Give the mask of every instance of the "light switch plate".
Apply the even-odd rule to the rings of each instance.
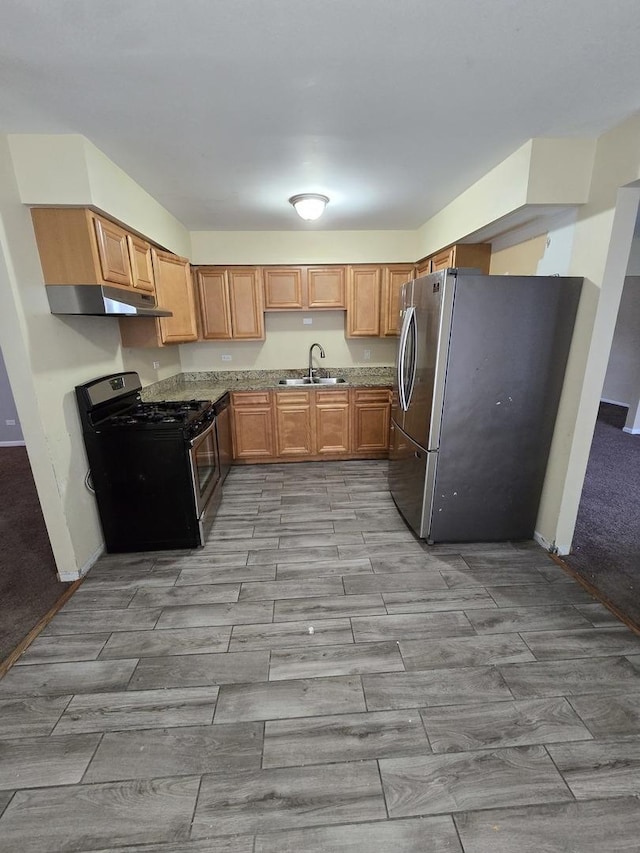
[[[225,362],[229,362],[232,361],[232,356],[229,354],[222,354],[221,357],[221,361]]]
[[[312,325],[313,319],[310,317],[304,317],[303,320],[303,325]]]

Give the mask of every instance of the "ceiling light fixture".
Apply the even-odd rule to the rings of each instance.
[[[318,219],[324,211],[326,204],[330,201],[326,195],[311,193],[304,193],[292,196],[289,200],[300,217],[305,220],[310,221]]]

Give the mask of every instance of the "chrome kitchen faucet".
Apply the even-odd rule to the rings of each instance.
[[[312,382],[314,377],[314,369],[312,365],[312,356],[314,348],[318,347],[320,351],[320,358],[325,359],[325,353],[323,347],[318,343],[313,343],[309,349],[308,374],[308,378],[309,382]]]

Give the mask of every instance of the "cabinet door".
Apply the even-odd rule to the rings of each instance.
[[[363,266],[361,267],[349,267],[347,282],[347,337],[378,336],[380,331],[381,271],[379,267]]]
[[[276,420],[276,444],[278,457],[295,457],[308,456],[312,454],[314,445],[312,431],[310,391],[275,392],[276,402],[275,412]]]
[[[94,216],[94,225],[102,277],[104,282],[132,286],[132,278],[127,239],[127,232],[118,226],[98,216]]]
[[[326,391],[316,390],[315,411],[316,451],[319,455],[347,454],[350,450],[350,424],[349,391]]]
[[[479,269],[481,273],[489,274],[491,254],[491,244],[487,243],[485,244],[457,244],[453,249],[454,255],[452,265],[459,267],[472,268]]]
[[[429,274],[433,271],[432,268],[432,259],[429,257],[420,261],[416,266],[415,273],[415,277],[418,278]]]
[[[173,316],[160,318],[159,323],[162,343],[176,343],[194,341],[198,339],[193,288],[188,260],[171,254],[153,249],[152,254],[158,305],[173,312]]]
[[[388,389],[373,389],[369,390],[355,390],[353,412],[354,416],[353,429],[353,453],[362,453],[387,454],[389,444],[390,410],[390,393]]]
[[[265,310],[300,309],[304,307],[303,294],[303,269],[299,267],[273,268],[264,267],[263,272],[265,303]]]
[[[307,276],[308,307],[318,309],[342,309],[346,308],[345,297],[345,283],[346,267],[307,267]]]
[[[264,305],[261,272],[259,268],[250,268],[230,267],[227,271],[229,287],[229,296],[231,311],[232,334],[235,339],[264,339],[265,335],[264,322]]]
[[[134,288],[151,293],[155,293],[155,286],[152,259],[151,247],[149,243],[139,237],[131,235],[127,235],[127,241]]]
[[[209,270],[198,270],[196,277],[196,284],[200,309],[202,332],[202,337],[207,340],[219,340],[232,338],[232,330],[231,313],[227,272],[223,269],[213,269]]]
[[[273,458],[275,454],[275,446],[271,397],[270,393],[237,392],[232,394],[233,448],[233,458],[258,461]]]
[[[414,271],[413,265],[395,265],[384,268],[383,293],[383,306],[381,328],[381,336],[397,336],[400,332],[400,319],[401,315],[400,300],[400,291],[402,284],[412,279]]]
[[[454,266],[454,248],[448,248],[434,255],[431,259],[431,272],[437,272]]]

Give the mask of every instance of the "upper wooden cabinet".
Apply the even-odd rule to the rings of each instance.
[[[116,287],[133,288],[134,281],[127,230],[85,208],[33,208],[31,214],[44,277],[46,284],[61,285],[97,284]]]
[[[127,241],[132,277],[132,283],[134,288],[151,293],[155,293],[155,282],[153,268],[151,245],[146,241],[141,238],[128,234]]]
[[[308,307],[315,309],[344,309],[346,305],[346,266],[328,266],[326,267],[307,267],[307,293]]]
[[[381,267],[368,265],[349,267],[347,279],[347,298],[346,337],[378,336],[380,329],[381,281]]]
[[[284,267],[280,268],[264,267],[263,271],[265,310],[278,310],[299,309],[303,308],[303,282],[304,270],[300,267]]]
[[[401,315],[400,304],[400,291],[403,284],[414,277],[414,265],[391,265],[383,268],[383,292],[380,335],[385,336],[399,336]]]
[[[345,297],[346,268],[342,266],[298,266],[262,267],[264,284],[265,310],[272,311],[310,309],[342,309],[346,308]]]
[[[416,269],[417,277],[452,267],[478,268],[482,273],[489,273],[491,250],[491,244],[487,243],[475,244],[464,244],[460,243],[446,248],[420,261]]]
[[[199,338],[190,266],[189,260],[151,247],[152,264],[158,305],[172,312],[173,316],[158,318],[147,317],[133,318],[123,318],[119,320],[122,345],[126,347],[159,347],[169,344],[175,344],[195,341]]]
[[[92,215],[96,235],[98,254],[100,262],[102,279],[111,284],[119,284],[127,286],[133,286],[133,279],[126,231],[113,223],[98,216]]]
[[[347,282],[347,337],[393,336],[399,334],[400,307],[399,302],[400,289],[403,283],[413,278],[414,268],[412,264],[394,264],[385,266],[367,265],[350,267]]]
[[[173,316],[159,318],[160,335],[163,344],[194,341],[198,339],[198,334],[192,281],[189,261],[170,253],[152,249],[152,258],[158,304],[162,307],[173,312]]]
[[[264,317],[264,305],[260,269],[256,267],[228,267],[206,266],[196,268],[196,282],[201,320],[201,337],[206,340],[242,339],[249,340],[261,340],[265,338]]]
[[[427,257],[422,260],[416,265],[415,272],[415,277],[418,278],[426,275],[432,272],[432,257]]]

